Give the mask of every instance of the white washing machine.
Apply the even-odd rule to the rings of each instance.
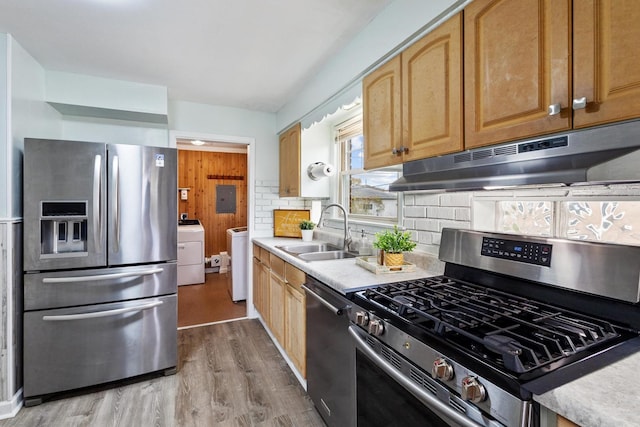
[[[205,282],[205,271],[204,266],[205,262],[204,249],[204,228],[198,220],[185,220],[179,222],[178,231],[178,253],[177,266],[178,285],[200,284]]]
[[[247,279],[248,274],[247,257],[248,246],[247,239],[247,227],[239,227],[227,229],[227,251],[230,257],[230,270],[227,276],[229,294],[234,302],[246,300],[247,296],[247,290],[248,286]]]

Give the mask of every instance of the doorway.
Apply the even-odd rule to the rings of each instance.
[[[238,300],[237,294],[232,298],[229,288],[231,262],[227,242],[227,229],[242,227],[252,228],[250,200],[253,189],[249,179],[251,174],[250,149],[253,141],[249,138],[233,138],[210,135],[173,135],[178,154],[178,218],[198,219],[204,228],[205,282],[178,286],[178,325],[180,329],[200,326],[247,317],[248,300]],[[246,279],[246,299],[250,298],[250,282]],[[243,265],[244,277],[249,277],[249,265]],[[245,256],[240,258],[248,259],[249,245],[247,244]],[[237,259],[233,265],[237,268]]]

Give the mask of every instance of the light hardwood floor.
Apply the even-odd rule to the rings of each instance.
[[[227,290],[227,273],[208,273],[205,277],[205,283],[201,284],[178,286],[178,327],[186,327],[246,317],[246,301],[233,302]]]
[[[231,426],[238,427],[251,426],[324,427],[323,423],[308,396],[300,385],[258,321],[247,319],[178,331],[179,362],[177,375],[151,378],[131,384],[122,384],[109,389],[47,402],[35,407],[23,408],[14,419],[0,421],[0,427],[85,427],[120,426],[125,427],[172,426]]]

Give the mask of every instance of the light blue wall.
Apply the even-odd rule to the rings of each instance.
[[[279,145],[275,125],[275,114],[234,108],[179,101],[169,101],[169,129],[176,131],[210,134],[223,136],[255,138],[256,180],[278,180],[278,168],[279,162],[278,157]]]
[[[14,217],[20,217],[22,213],[22,161],[24,141],[24,137],[45,138],[59,138],[61,134],[61,115],[45,102],[45,71],[39,63],[10,36],[11,91],[11,119],[12,153],[11,189],[12,193],[11,204],[9,210]]]
[[[330,60],[293,100],[286,104],[277,114],[277,131],[281,131],[291,124],[296,122],[344,88],[353,84],[359,85],[362,75],[368,72],[372,66],[404,43],[411,41],[437,23],[461,8],[471,0],[395,0],[377,16],[337,54]]]
[[[86,117],[63,116],[62,121],[62,139],[92,142],[99,142],[140,145],[149,146],[168,146],[169,142],[167,126],[121,120],[121,121],[106,119]]]

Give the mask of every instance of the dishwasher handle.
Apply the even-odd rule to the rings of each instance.
[[[344,312],[344,311],[349,309],[352,307],[349,305],[344,306],[346,307],[340,308],[336,307],[328,301],[318,294],[316,293],[305,285],[301,285],[302,288],[307,294],[311,296],[323,305],[330,310],[337,316],[341,316]]]

